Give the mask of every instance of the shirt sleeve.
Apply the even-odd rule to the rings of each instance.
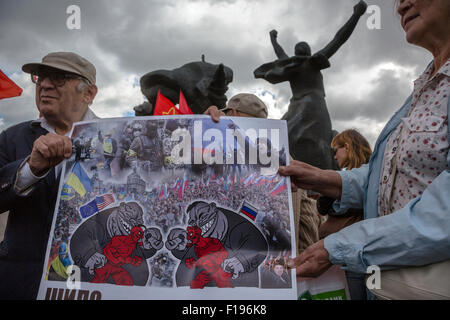
[[[14,185],[14,189],[17,194],[21,196],[25,196],[29,194],[33,191],[35,183],[36,183],[43,178],[46,177],[49,171],[47,171],[44,175],[39,177],[33,174],[30,168],[28,161],[29,157],[27,157],[22,163],[19,167]]]
[[[367,186],[369,170],[369,165],[364,163],[360,168],[356,168],[351,170],[337,171],[341,177],[342,181],[342,192],[340,201],[334,201],[333,208],[336,213],[345,213],[348,209],[353,208],[363,208],[365,192]]]
[[[377,265],[383,270],[387,270],[407,266],[419,266],[450,259],[450,199],[449,195],[450,185],[450,170],[446,169],[425,190],[422,196],[412,200],[403,208],[387,216],[361,221],[325,238],[324,245],[329,254],[330,260],[333,264],[340,264],[350,271],[365,273],[369,265]]]

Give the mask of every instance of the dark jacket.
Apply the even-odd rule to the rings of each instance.
[[[43,266],[48,238],[50,231],[57,194],[58,186],[53,168],[47,176],[35,184],[35,189],[27,196],[18,196],[13,188],[18,168],[23,161],[30,155],[34,141],[40,136],[49,133],[38,124],[27,121],[9,128],[0,134],[0,214],[9,210],[9,215],[4,239],[0,246],[0,300],[7,299],[35,299],[43,271]]]

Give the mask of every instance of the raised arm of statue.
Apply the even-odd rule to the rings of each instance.
[[[289,58],[288,56],[280,45],[278,44],[277,39],[277,31],[275,30],[271,30],[270,33],[271,42],[273,46],[275,52],[278,58],[281,59]]]
[[[329,58],[336,53],[339,48],[347,41],[354,30],[360,18],[365,12],[367,8],[367,4],[362,0],[354,6],[354,12],[353,14],[343,27],[340,28],[331,42],[324,48],[316,54],[322,54]]]

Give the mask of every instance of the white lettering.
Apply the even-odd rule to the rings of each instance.
[[[72,30],[77,29],[77,30],[81,29],[81,11],[79,6],[77,5],[71,5],[67,7],[66,12],[66,13],[70,15],[67,19],[66,21],[66,25],[69,30]]]
[[[369,276],[366,281],[366,285],[368,289],[381,289],[381,272],[379,267],[380,266],[372,265],[367,268],[367,274],[373,274]]]
[[[71,290],[77,289],[78,291],[81,287],[81,272],[79,267],[75,265],[69,265],[67,269],[68,279],[67,277],[66,284],[67,288]]]
[[[181,137],[183,139],[179,143],[175,145],[171,151],[171,158],[175,164],[191,164],[191,136],[188,130],[175,130],[172,135],[171,138],[172,141],[179,141]]]
[[[381,29],[381,10],[379,6],[377,5],[369,5],[366,12],[371,15],[367,18],[366,24],[368,29],[370,30],[377,29],[377,30]]]

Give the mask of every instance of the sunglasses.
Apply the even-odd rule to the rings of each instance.
[[[82,78],[86,80],[90,83],[86,78],[75,74],[69,73],[53,72],[50,72],[46,73],[33,73],[31,74],[31,78],[32,82],[38,85],[41,85],[42,81],[46,78],[48,77],[52,84],[58,87],[64,86],[67,80],[74,79],[78,79]]]

